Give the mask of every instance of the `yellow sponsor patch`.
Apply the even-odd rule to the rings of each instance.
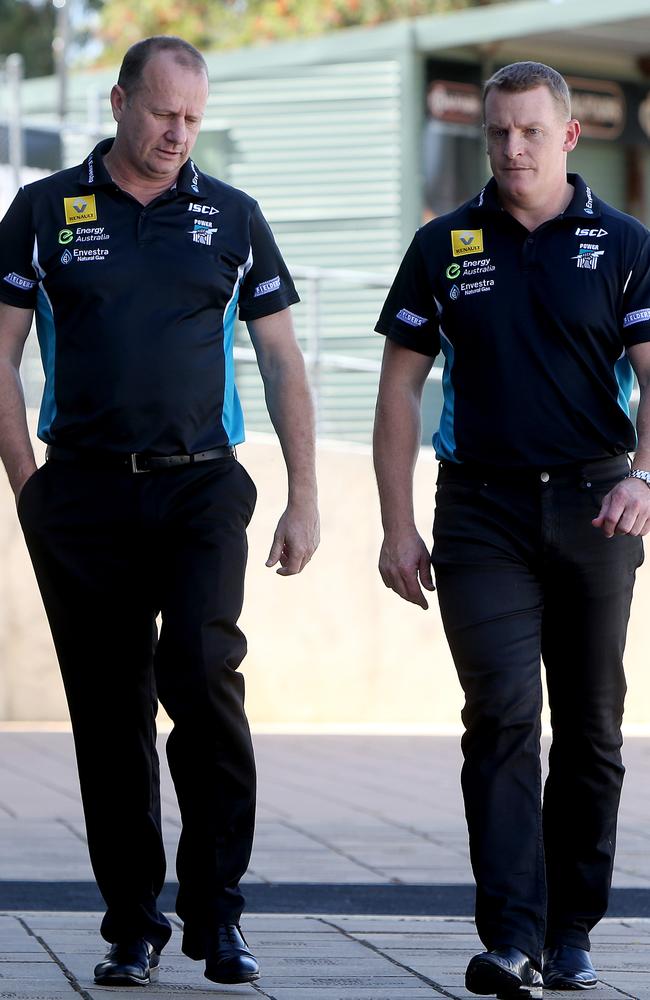
[[[477,230],[452,230],[451,234],[452,252],[455,257],[479,253],[483,253],[483,236],[482,229]]]
[[[65,217],[67,225],[72,225],[82,223],[86,223],[97,220],[97,213],[95,199],[95,194],[91,195],[81,195],[64,199]]]

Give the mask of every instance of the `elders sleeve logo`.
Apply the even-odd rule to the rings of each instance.
[[[13,286],[21,290],[28,291],[32,290],[36,286],[38,281],[26,278],[14,272],[12,272],[4,276],[3,280]]]
[[[643,322],[650,321],[650,308],[645,308],[631,312],[625,315],[624,320],[624,328]]]
[[[418,315],[404,308],[402,308],[397,314],[396,318],[413,327],[419,327],[427,323],[427,318]]]
[[[95,195],[69,197],[64,199],[65,218],[68,225],[91,222],[97,220],[97,212],[96,208]]]
[[[483,234],[482,229],[478,230],[452,230],[450,233],[451,237],[452,251],[454,257],[463,256],[471,254],[483,253]]]
[[[254,291],[254,298],[256,298],[270,293],[279,290],[281,285],[280,275],[278,275],[273,278],[257,285]]]

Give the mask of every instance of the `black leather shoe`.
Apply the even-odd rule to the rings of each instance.
[[[102,985],[119,986],[145,986],[157,979],[160,955],[149,942],[143,939],[133,941],[113,944],[106,956],[105,960],[99,963],[94,970],[95,983]]]
[[[530,958],[524,953],[514,947],[508,947],[491,950],[473,957],[467,968],[465,980],[466,989],[478,995],[495,995],[500,998],[511,998],[541,997],[542,977]]]
[[[597,984],[597,975],[593,966],[588,951],[574,947],[561,945],[543,951],[543,978],[545,986],[556,990],[587,990],[595,988]]]
[[[219,924],[213,932],[209,932],[206,936],[205,959],[206,963],[204,976],[211,981],[224,984],[248,983],[259,979],[259,964],[248,947],[238,925],[232,924]]]

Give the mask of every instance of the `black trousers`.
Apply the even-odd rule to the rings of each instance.
[[[605,494],[629,469],[623,456],[577,467],[506,474],[490,468],[456,468],[442,462],[438,482],[432,556],[443,623],[465,697],[462,782],[473,869],[477,885],[476,920],[478,933],[487,949],[514,945],[539,962],[542,948],[560,944],[589,949],[589,931],[606,912],[614,857],[617,813],[624,771],[620,752],[625,683],[622,659],[636,567],[643,561],[642,539],[620,535],[609,540],[590,524]],[[542,705],[540,655],[545,665],[553,734],[548,776],[542,796],[540,757],[540,713]]]
[[[186,941],[196,952],[210,922],[238,922],[244,902],[238,883],[249,863],[254,828],[255,770],[250,734],[244,711],[244,678],[236,671],[246,652],[246,640],[236,624],[241,611],[247,550],[246,529],[255,505],[256,490],[249,476],[233,457],[211,462],[138,474],[114,468],[49,461],[27,482],[19,500],[18,511],[53,634],[71,716],[91,860],[97,882],[107,906],[101,933],[110,943],[143,936],[160,949],[171,936],[169,923],[156,904],[165,877],[155,720],[158,697],[175,724],[167,742],[167,754],[181,812],[182,826],[177,862],[179,885],[177,911],[185,923]],[[155,623],[158,612],[163,620],[159,638]]]

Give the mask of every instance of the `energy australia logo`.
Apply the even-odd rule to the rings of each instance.
[[[75,259],[67,248],[61,256],[61,263],[66,265],[72,262]]]

